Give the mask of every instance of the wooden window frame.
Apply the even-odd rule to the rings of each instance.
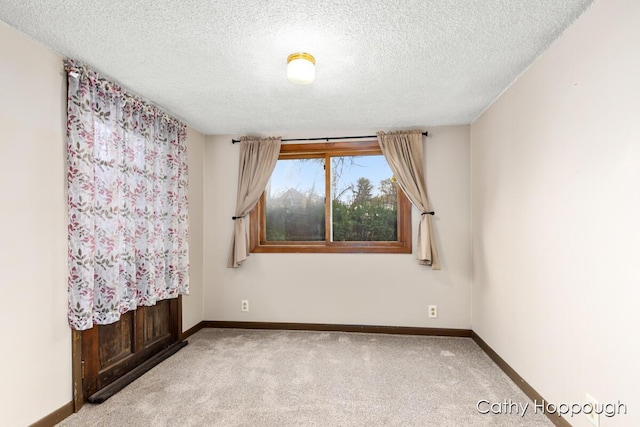
[[[265,236],[266,225],[265,206],[265,193],[250,214],[250,252],[255,253],[404,253],[412,253],[411,210],[411,204],[402,190],[398,187],[397,196],[398,202],[397,241],[392,242],[368,241],[334,242],[330,241],[330,203],[325,202],[325,241],[292,241],[288,242],[276,241],[266,241]],[[300,144],[282,144],[279,159],[324,158],[326,167],[325,178],[325,188],[326,200],[329,200],[331,183],[329,178],[331,163],[328,158],[338,156],[383,155],[377,140],[365,140],[367,141]]]

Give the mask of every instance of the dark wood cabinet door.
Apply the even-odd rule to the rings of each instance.
[[[82,332],[83,388],[85,399],[94,393],[110,384],[159,352],[178,341],[179,337],[179,298],[158,301],[155,306],[139,307],[135,310],[124,314],[119,321],[109,325],[100,325]]]

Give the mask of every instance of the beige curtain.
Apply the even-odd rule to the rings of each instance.
[[[234,227],[227,267],[236,269],[249,255],[249,230],[246,217],[256,205],[262,194],[275,167],[280,151],[281,142],[280,138],[261,138],[241,137],[238,182],[237,199],[234,220]]]
[[[422,131],[410,131],[406,132],[395,132],[391,133],[377,132],[380,147],[401,188],[415,207],[422,213],[418,233],[418,241],[417,258],[420,264],[431,265],[433,270],[440,270],[439,260],[435,244],[432,221],[424,176],[424,169],[422,139]]]

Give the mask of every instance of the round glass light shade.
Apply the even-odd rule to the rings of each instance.
[[[295,53],[290,55],[287,60],[288,63],[287,68],[287,76],[288,80],[297,85],[307,85],[313,82],[315,77],[315,60],[313,56],[307,53]]]

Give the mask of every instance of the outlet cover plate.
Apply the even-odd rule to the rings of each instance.
[[[438,312],[437,305],[430,305],[428,306],[429,318],[437,318],[438,316]]]
[[[587,404],[591,404],[592,410],[589,414],[585,412],[585,415],[590,422],[596,427],[599,427],[600,423],[599,422],[599,414],[595,412],[595,406],[599,402],[593,397],[587,393],[586,394],[586,402]]]

